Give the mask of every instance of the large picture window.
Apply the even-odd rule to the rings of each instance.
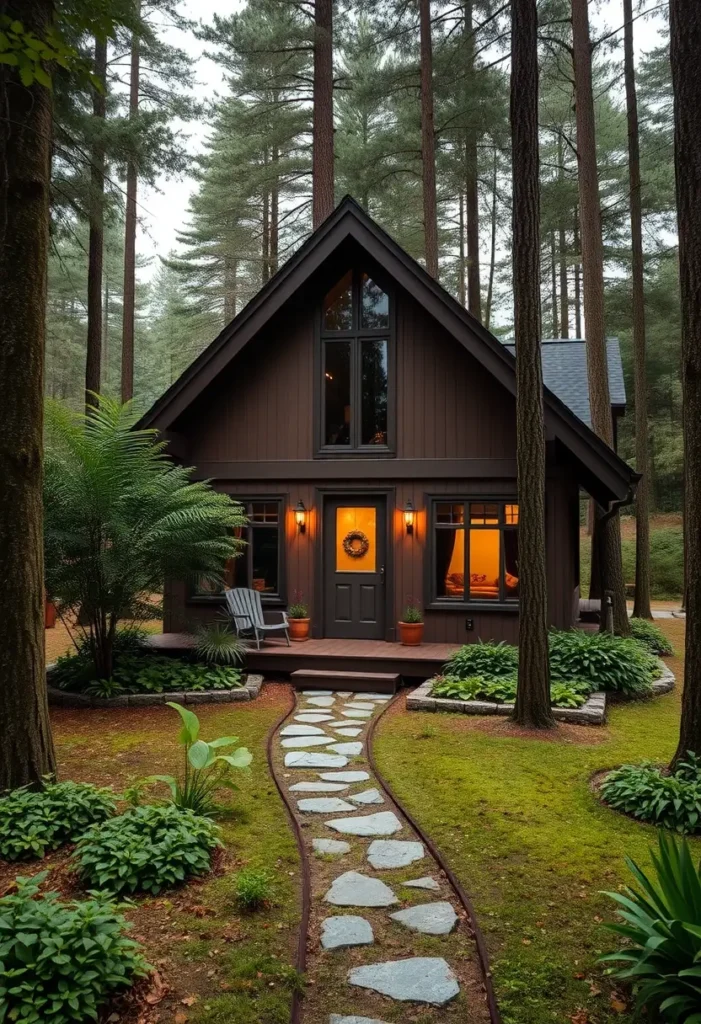
[[[433,499],[431,503],[432,529],[432,598],[434,602],[464,604],[477,603],[485,605],[516,602],[519,595],[518,531],[518,505],[512,501],[458,500]]]
[[[325,296],[322,311],[321,336],[321,384],[320,449],[330,453],[386,451],[390,448],[390,364],[391,342],[389,295],[366,273],[348,271]]]
[[[224,589],[242,587],[259,591],[263,601],[278,602],[282,599],[283,504],[282,499],[249,500],[237,499],[241,501],[248,518],[248,525],[240,529],[239,535],[246,543],[242,553],[226,564]],[[196,597],[217,597],[222,591],[205,584],[196,588]]]

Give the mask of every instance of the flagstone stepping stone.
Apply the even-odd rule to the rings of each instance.
[[[330,722],[333,720],[334,716],[330,714],[311,712],[302,712],[294,716],[295,721],[300,722],[309,723]]]
[[[387,1024],[385,1022],[375,1018],[369,1018],[355,1015],[347,1016],[332,1014],[329,1019],[329,1024]]]
[[[318,746],[329,746],[329,737],[326,735],[291,736],[284,738],[280,741],[282,747],[287,748],[298,748]]]
[[[355,946],[368,945],[374,943],[374,936],[372,928],[369,922],[360,916],[348,915],[326,918],[322,923],[321,942],[322,948],[326,950],[347,948]]]
[[[381,804],[385,801],[377,788],[372,788],[348,797],[355,803],[360,804]]]
[[[338,797],[321,797],[319,798],[307,798],[298,800],[297,805],[300,812],[306,812],[327,813],[351,811],[355,809],[353,805]]]
[[[362,742],[358,741],[356,742],[347,742],[333,743],[329,744],[328,749],[335,751],[337,753],[349,756],[357,756],[361,754],[363,750],[363,746]]]
[[[328,727],[334,729],[343,727],[344,728],[349,728],[353,727],[359,729],[360,732],[364,728],[365,724],[360,722],[346,719],[335,721],[328,722]]]
[[[326,782],[306,781],[301,781],[289,787],[291,792],[338,792],[348,790],[348,784]]]
[[[377,693],[362,693],[362,701],[371,700],[379,702],[386,702],[392,700],[392,695],[383,694]]]
[[[348,871],[335,879],[324,897],[325,901],[334,905],[347,906],[384,907],[400,902],[391,888],[379,879],[373,878],[354,871]]]
[[[352,702],[344,705],[344,709],[374,711],[376,706],[370,702]]]
[[[347,783],[352,783],[370,780],[370,776],[368,772],[359,770],[357,771],[350,770],[348,771],[320,773],[320,779],[327,781],[335,781]]]
[[[281,736],[304,736],[325,735],[322,729],[316,726],[308,724],[300,724],[298,725],[288,725],[280,733]]]
[[[335,696],[315,696],[313,697],[308,697],[305,703],[318,707],[332,707],[335,702]]]
[[[368,860],[375,869],[388,869],[405,867],[415,861],[421,859],[425,856],[425,851],[422,843],[413,841],[385,840],[376,840],[369,845],[368,852]]]
[[[350,709],[352,710],[344,710],[342,713],[344,718],[355,719],[368,719],[372,717],[372,711],[356,710]]]
[[[321,838],[313,838],[312,843],[313,849],[315,853],[327,855],[343,855],[351,851],[351,845],[347,842],[338,840]]]
[[[343,834],[352,834],[361,836],[390,835],[401,830],[402,824],[392,810],[351,818],[344,818],[334,819],[325,823],[329,827]]]
[[[437,902],[420,904],[392,914],[390,915],[391,919],[414,931],[432,935],[447,935],[456,927],[459,919],[452,905],[446,901]]]
[[[404,886],[434,891],[440,891],[440,884],[433,878],[428,876],[422,878],[406,881],[400,884]]]
[[[344,756],[319,752],[313,752],[298,751],[285,754],[284,767],[307,768],[344,768],[348,763],[348,759]]]
[[[307,690],[301,692],[305,696],[333,696],[333,691],[329,690]]]
[[[396,1000],[423,1003],[440,1006],[444,1005],[457,996],[459,992],[459,985],[457,979],[445,959],[433,957],[412,957],[404,960],[384,962],[352,968],[348,974],[348,982],[352,985],[373,990]]]
[[[334,727],[336,732],[340,735],[347,737],[354,737],[360,735],[362,732],[362,728],[346,728]]]

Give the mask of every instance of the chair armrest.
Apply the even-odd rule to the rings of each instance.
[[[281,610],[282,619],[285,626],[287,626],[289,621],[288,618],[287,612],[285,610]]]

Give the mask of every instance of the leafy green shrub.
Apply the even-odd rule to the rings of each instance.
[[[701,764],[693,752],[688,752],[685,760],[679,763],[672,774],[649,762],[633,765],[624,765],[608,774],[601,785],[601,795],[610,806],[642,820],[683,833],[697,832],[701,827]]]
[[[683,593],[684,579],[684,560],[682,527],[670,526],[651,530],[650,545],[651,595],[654,599],[679,599]],[[626,582],[635,580],[635,538],[629,537],[622,540],[623,569]],[[587,537],[582,539],[581,548],[581,590],[583,596],[589,593],[589,580],[591,553],[591,540]]]
[[[635,617],[630,620],[631,633],[634,639],[644,646],[648,653],[658,656],[670,656],[675,653],[669,640],[661,629],[651,621]]]
[[[228,622],[216,621],[199,627],[195,635],[195,653],[211,666],[216,664],[230,666],[238,665],[243,663],[248,646],[245,640],[237,635],[230,627]]]
[[[215,808],[212,794],[222,786],[234,791],[238,788],[228,776],[230,768],[243,769],[249,766],[253,756],[247,748],[241,747],[230,754],[218,754],[217,750],[238,743],[238,737],[221,737],[210,742],[199,739],[200,722],[195,713],[174,702],[167,702],[168,706],[179,712],[182,723],[178,741],[185,747],[184,772],[182,780],[171,776],[154,776],[148,781],[161,781],[169,785],[174,803],[179,807],[188,809],[197,814],[210,815]]]
[[[219,844],[217,826],[208,818],[196,815],[191,811],[168,804],[138,806],[119,816],[92,827],[78,842],[75,855],[80,878],[91,887],[115,894],[143,891],[156,894],[165,888],[179,884],[191,876],[206,873],[210,868],[211,852]]]
[[[479,675],[488,678],[513,675],[517,671],[518,661],[517,647],[505,643],[485,642],[464,645],[454,653],[444,667],[445,675],[465,680],[471,676]]]
[[[417,602],[410,600],[406,605],[403,611],[401,621],[408,624],[418,624],[423,622],[423,614],[421,609]]]
[[[252,869],[245,869],[238,874],[235,881],[235,895],[237,904],[244,910],[250,911],[258,908],[270,902],[274,894],[271,877],[265,870]]]
[[[623,923],[607,924],[608,928],[624,938],[625,944],[621,950],[602,959],[620,966],[613,977],[632,984],[636,995],[638,1013],[645,1008],[657,1019],[675,1024],[697,1024],[700,1018],[701,988],[701,868],[694,865],[687,841],[677,842],[674,837],[662,832],[659,836],[659,851],[650,850],[657,880],[646,874],[629,858],[627,864],[640,888],[625,888],[624,893],[611,892],[607,894],[620,905],[618,911]]]
[[[589,633],[579,630],[558,631],[552,630],[549,637],[549,653],[551,680],[558,681],[580,680],[589,682],[593,688],[633,695],[649,694],[651,682],[660,674],[657,660],[642,649],[639,643],[631,638],[622,638],[606,633]]]
[[[135,979],[146,975],[149,969],[141,954],[139,944],[124,935],[129,925],[110,902],[102,898],[61,903],[56,893],[38,894],[40,884],[47,875],[43,872],[32,879],[18,879],[18,892],[0,898],[0,1021],[15,1021],[21,1024],[66,1024],[98,1019],[98,1009],[113,990],[131,985]]]
[[[89,784],[68,782],[47,785],[41,790],[35,791],[24,788],[16,789],[0,800],[0,857],[10,861],[41,857],[47,852],[76,839],[92,824],[103,821],[113,815],[116,809],[112,792]]]
[[[472,676],[465,679],[457,679],[446,676],[438,678],[431,691],[431,696],[464,700],[482,700],[511,704],[516,700],[517,682],[516,676],[487,679],[481,676]],[[551,684],[551,701],[553,706],[577,708],[583,706],[592,688],[586,682],[560,683]]]
[[[575,709],[583,706],[591,692],[591,688],[586,683],[582,684],[563,682],[551,682],[551,703],[553,707],[566,708],[571,708]]]
[[[154,693],[232,689],[243,685],[242,670],[226,665],[194,663],[147,652],[116,651],[112,675],[109,680],[95,680],[92,656],[86,644],[76,654],[59,657],[52,678],[52,683],[71,692],[81,692],[95,696],[114,696],[120,693]]]

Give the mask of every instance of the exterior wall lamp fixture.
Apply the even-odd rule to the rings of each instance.
[[[410,499],[407,499],[403,512],[404,522],[407,534],[412,535],[414,531],[414,513],[415,511],[412,503]]]
[[[295,510],[295,520],[299,534],[304,534],[306,531],[306,510],[303,501],[300,499],[297,504]]]

